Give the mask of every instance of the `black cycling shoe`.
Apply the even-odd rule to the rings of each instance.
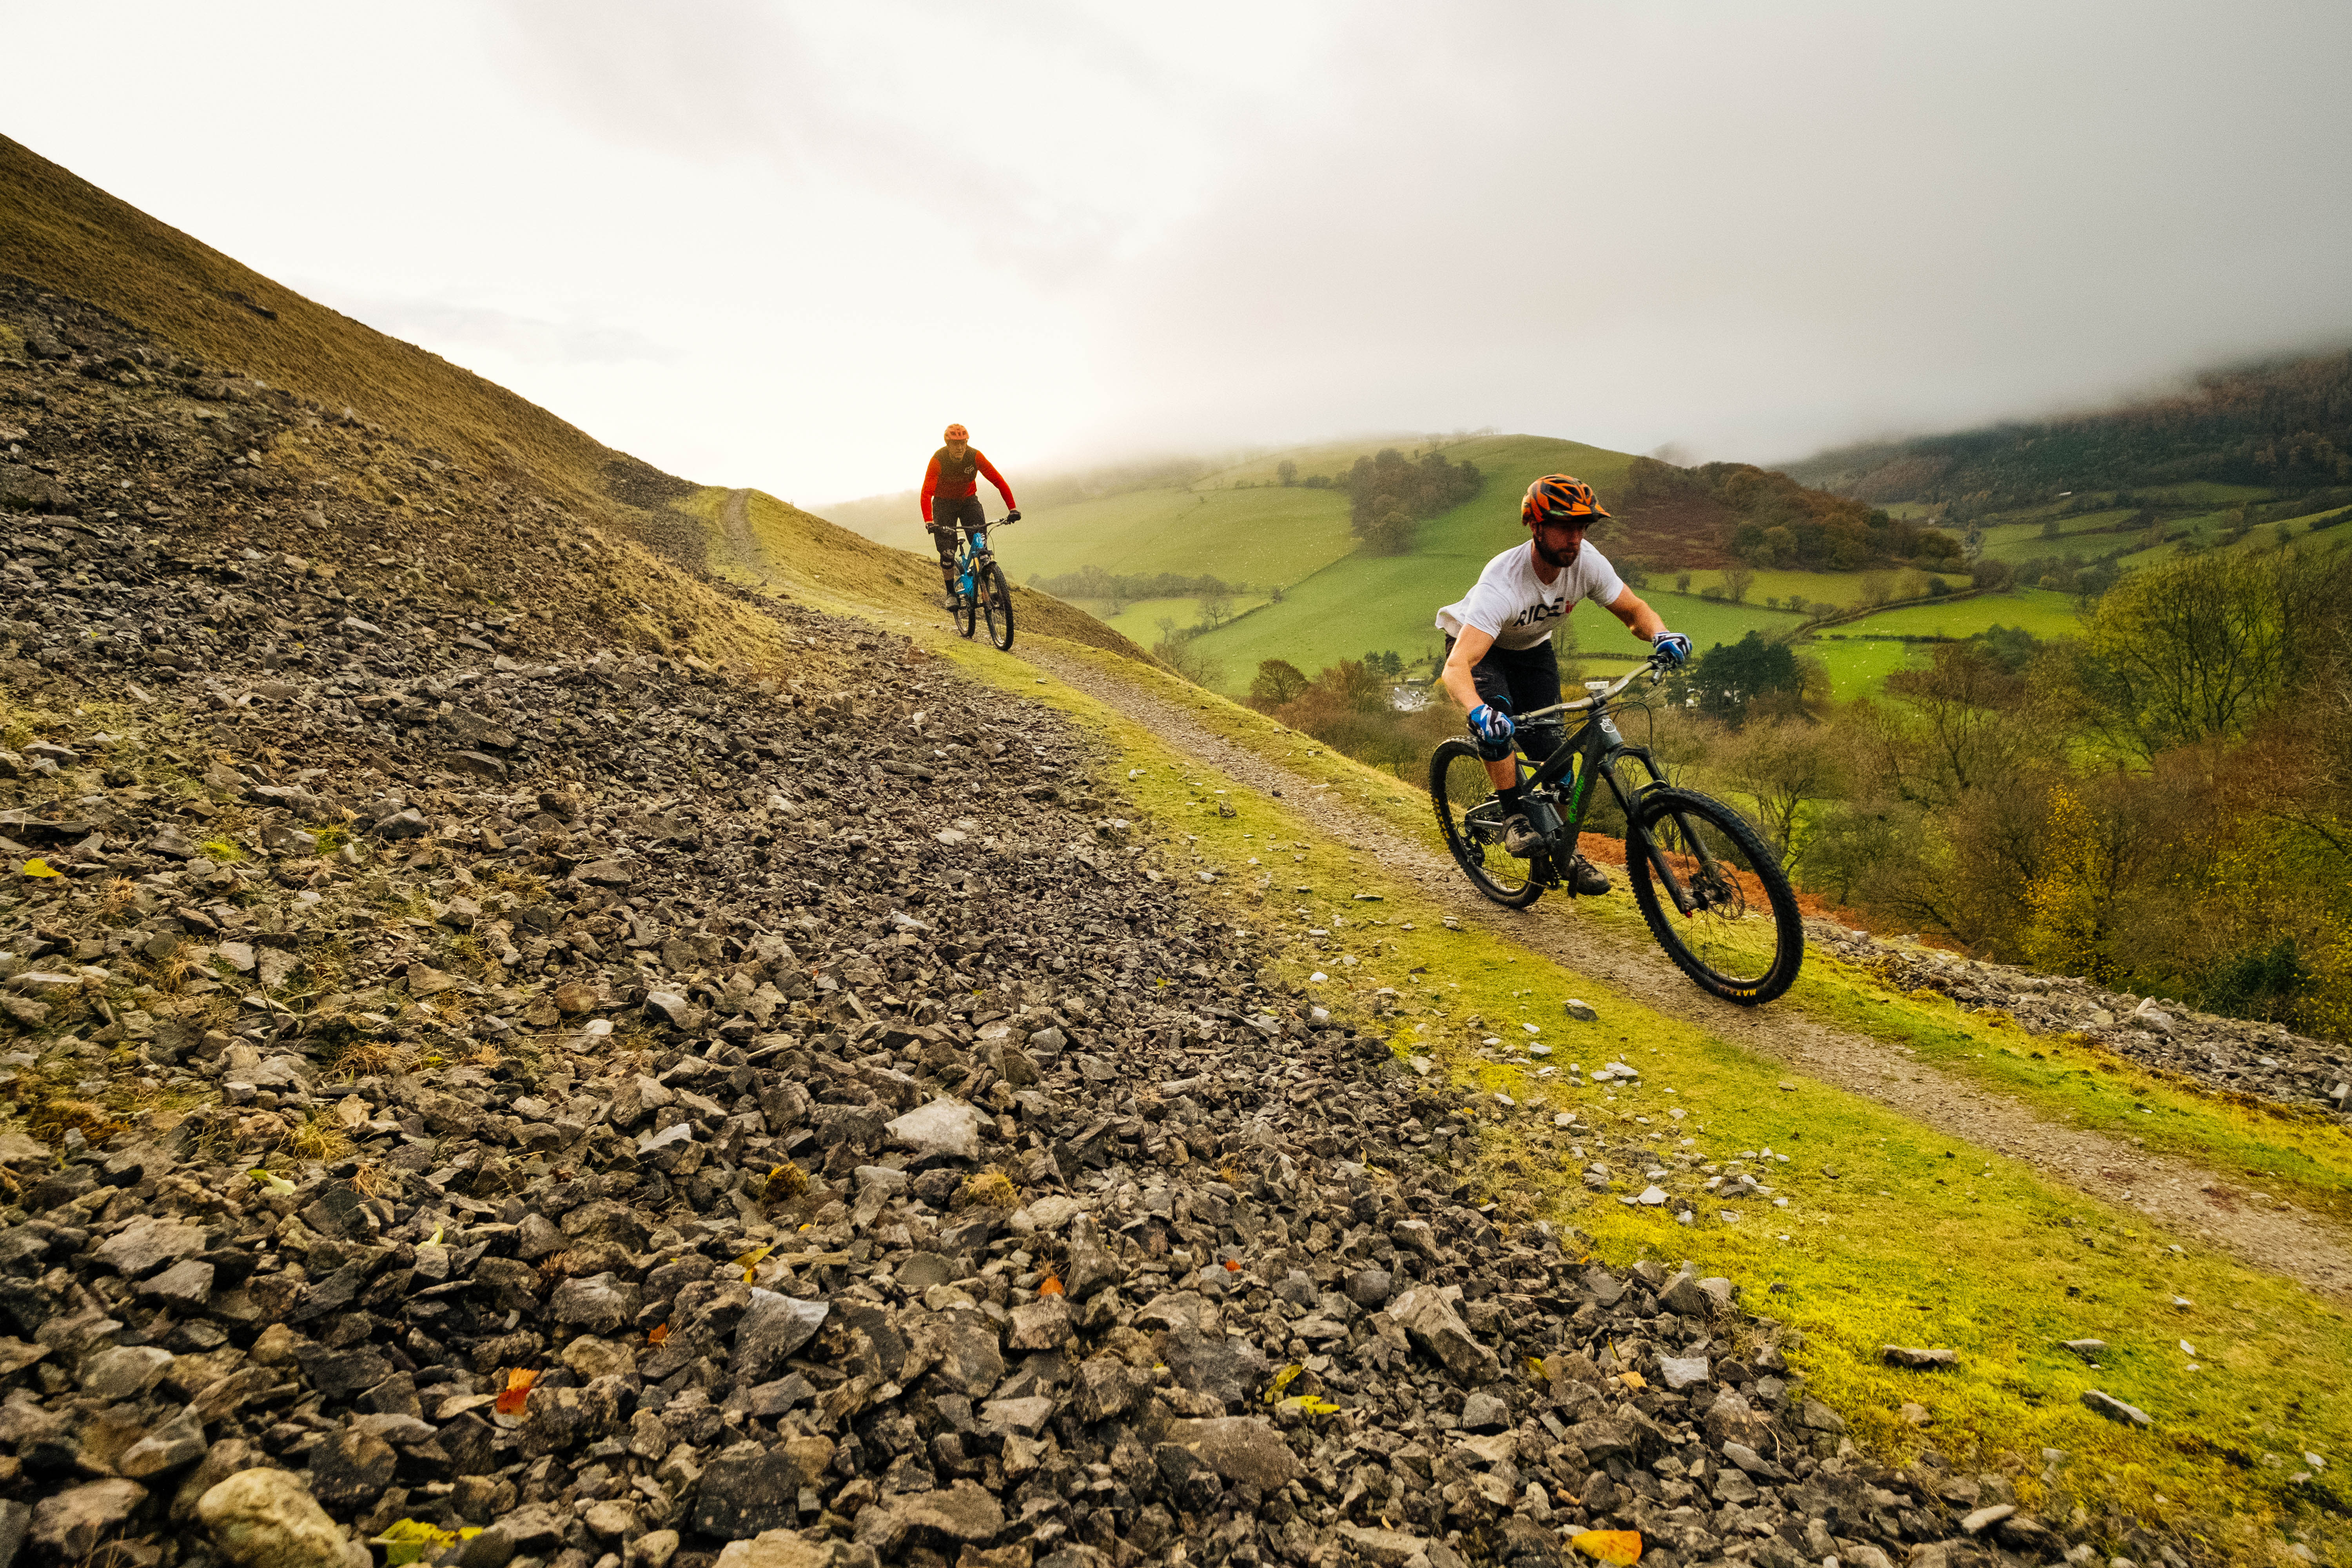
[[[1509,817],[1504,825],[1503,846],[1508,854],[1521,859],[1530,858],[1542,850],[1547,840],[1534,830],[1528,817],[1522,813]]]
[[[1569,881],[1572,892],[1580,895],[1597,895],[1608,892],[1612,885],[1609,875],[1580,855],[1573,858]]]

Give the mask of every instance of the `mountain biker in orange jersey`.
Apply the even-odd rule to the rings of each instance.
[[[1467,712],[1467,723],[1501,801],[1507,852],[1525,858],[1540,845],[1526,816],[1514,754],[1513,735],[1538,763],[1549,755],[1560,738],[1556,722],[1538,722],[1520,731],[1510,715],[1556,705],[1562,697],[1551,623],[1566,616],[1581,598],[1601,604],[1672,665],[1689,658],[1689,638],[1665,629],[1661,616],[1621,581],[1609,563],[1583,542],[1591,519],[1609,516],[1588,485],[1570,475],[1554,474],[1534,481],[1522,501],[1522,519],[1531,540],[1493,557],[1465,597],[1439,610],[1435,625],[1448,636],[1443,684]],[[1607,891],[1606,874],[1579,856],[1570,869],[1571,886],[1580,895]]]
[[[956,588],[958,529],[974,530],[985,525],[984,509],[977,494],[977,480],[983,476],[1001,492],[1007,509],[1006,522],[1019,520],[1016,503],[1007,483],[982,453],[970,446],[968,432],[961,424],[950,424],[944,433],[945,445],[930,458],[920,492],[921,512],[936,545],[943,576],[942,607],[953,608],[961,601]]]

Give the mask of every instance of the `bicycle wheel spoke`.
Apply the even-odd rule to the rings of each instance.
[[[1679,791],[1652,798],[1641,814],[1654,856],[1628,853],[1636,898],[1660,943],[1693,980],[1725,998],[1751,1005],[1779,995],[1792,980],[1801,953],[1801,929],[1793,897],[1776,860],[1747,822],[1717,802]]]
[[[1544,884],[1539,863],[1511,855],[1503,843],[1503,819],[1491,780],[1474,748],[1451,742],[1441,748],[1433,762],[1432,798],[1449,847],[1465,872],[1486,896],[1516,908],[1538,898]]]

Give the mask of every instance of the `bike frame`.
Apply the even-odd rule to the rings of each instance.
[[[977,599],[977,572],[993,556],[987,543],[987,532],[993,523],[983,523],[981,527],[963,530],[963,541],[958,555],[958,591],[967,600]]]
[[[1548,759],[1529,772],[1528,760],[1515,748],[1514,754],[1532,827],[1552,841],[1538,878],[1549,888],[1559,885],[1555,865],[1571,856],[1594,800],[1593,779],[1601,777],[1616,798],[1627,823],[1629,855],[1636,839],[1656,879],[1677,910],[1688,916],[1700,907],[1640,823],[1635,806],[1643,795],[1669,784],[1649,747],[1627,743],[1612,719],[1611,704],[1621,692],[1645,676],[1653,685],[1664,678],[1665,670],[1652,661],[1613,681],[1586,681],[1587,697],[1529,712],[1515,721],[1520,728],[1578,713],[1589,713],[1587,721],[1559,742]],[[1627,758],[1639,763],[1649,775],[1649,783],[1630,785],[1620,771]],[[1706,856],[1704,842],[1685,825],[1685,838]]]

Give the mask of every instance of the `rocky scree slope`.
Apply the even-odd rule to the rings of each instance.
[[[2253,1098],[2303,1110],[2327,1112],[2340,1124],[2352,1125],[2346,1113],[2352,1092],[2352,1055],[2342,1043],[2296,1035],[2278,1025],[2198,1013],[2157,998],[2106,992],[2083,978],[2048,975],[1883,939],[1826,921],[1811,921],[1807,927],[1808,939],[1837,956],[1869,969],[1897,991],[1927,990],[1950,997],[1968,1011],[2001,1010],[2032,1034],[2077,1037],[2141,1065],[2188,1079],[2209,1090]]]
[[[593,645],[589,616],[503,622],[436,576],[271,548],[242,487],[191,487],[144,520],[91,503],[104,441],[45,448],[60,490],[0,514],[19,612],[8,626],[5,849],[16,875],[0,921],[9,1127],[0,1143],[0,1559],[35,1563],[334,1564],[404,1521],[433,1557],[482,1568],[836,1562],[1126,1563],[1144,1555],[1243,1563],[1552,1561],[1586,1527],[1640,1528],[1654,1562],[2055,1558],[2060,1534],[2015,1509],[2010,1477],[1872,1466],[1790,1371],[1776,1325],[1741,1312],[1728,1282],[1591,1264],[1570,1237],[1503,1227],[1406,1142],[1457,1109],[1387,1053],[1253,977],[1250,944],[1159,872],[1062,720],[957,680],[902,640],[790,605],[734,605],[809,660],[755,675]],[[450,507],[494,512],[498,490],[457,473]],[[860,698],[817,647],[856,658]]]
[[[491,469],[457,461],[345,407],[327,406],[160,343],[90,306],[0,278],[0,510],[69,518],[77,527],[143,539],[151,551],[190,536],[320,559],[311,592],[337,603],[336,588],[401,598],[430,587],[442,603],[433,637],[473,640],[502,650],[615,642],[656,652],[772,662],[782,651],[777,625],[702,573],[706,526],[664,504],[694,488],[643,467],[616,464],[608,479],[638,504],[586,505],[574,494],[551,491],[518,463]],[[102,635],[139,644],[152,662],[182,668],[201,666],[219,614],[200,620],[133,626],[116,615],[94,617]],[[299,645],[262,652],[300,664],[317,628],[276,627],[257,602],[241,606],[242,617]],[[103,599],[104,582],[75,585],[86,597]]]
[[[1944,1538],[1952,1504],[2009,1487],[2004,1478],[1872,1476],[1722,1282],[1594,1268],[1538,1229],[1510,1240],[1392,1139],[1453,1110],[1368,1044],[1249,981],[1243,939],[1203,920],[1119,844],[1131,826],[1066,804],[1083,753],[1057,722],[930,672],[921,726],[946,745],[849,743],[848,709],[656,661],[583,657],[481,674],[412,655],[441,690],[502,686],[542,724],[636,706],[643,752],[555,725],[517,762],[547,784],[522,794],[459,773],[433,710],[327,723],[297,701],[231,703],[160,730],[217,755],[192,794],[106,760],[125,749],[61,721],[25,751],[14,824],[66,874],[30,881],[10,934],[10,1090],[47,1141],[8,1137],[12,1229],[0,1248],[8,1482],[37,1555],[204,1556],[159,1536],[232,1473],[283,1467],[334,1520],[372,1536],[404,1520],[491,1526],[460,1558],[695,1559],[733,1538],[801,1527],[901,1560],[970,1545],[993,1561],[1187,1545],[1196,1557],[1543,1556],[1578,1525],[1628,1524],[1694,1561],[1737,1542],[1773,1562],[1827,1540]],[[89,708],[131,684],[100,655],[17,696]],[[250,673],[225,664],[186,693],[235,691]],[[497,1407],[516,1370],[541,1373],[518,1411]],[[237,561],[267,584],[290,565]]]

